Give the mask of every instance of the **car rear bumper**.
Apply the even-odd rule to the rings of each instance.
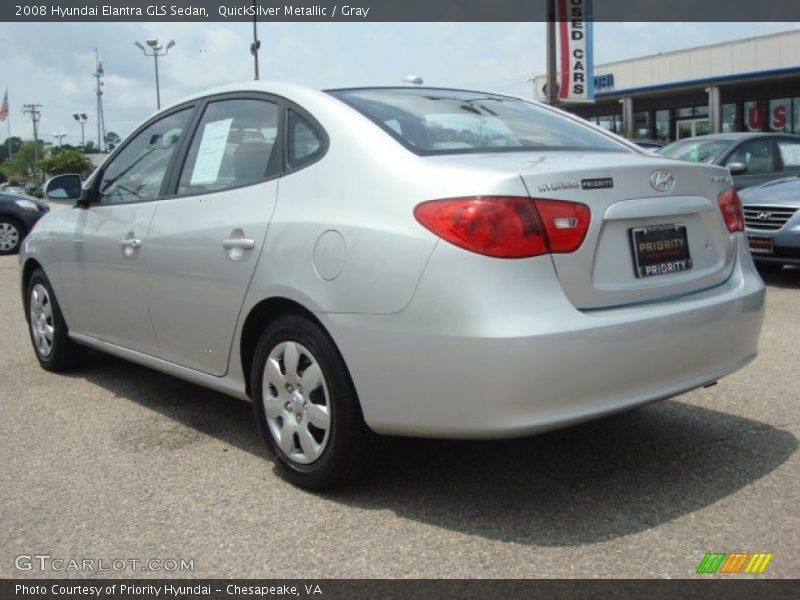
[[[454,438],[512,437],[557,428],[676,395],[711,382],[742,367],[756,356],[764,309],[765,289],[742,242],[734,272],[726,282],[705,291],[661,302],[614,309],[578,311],[564,297],[548,259],[532,259],[532,271],[537,271],[536,285],[498,286],[499,281],[483,280],[480,292],[464,303],[464,294],[446,294],[441,279],[458,279],[447,270],[447,261],[431,264],[407,310],[392,316],[320,315],[343,353],[360,398],[366,421],[377,433]]]

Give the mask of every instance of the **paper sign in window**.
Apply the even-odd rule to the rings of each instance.
[[[229,118],[218,121],[207,123],[204,127],[200,145],[190,181],[190,185],[202,185],[215,183],[218,177],[222,160],[224,156],[230,129],[233,119]]]

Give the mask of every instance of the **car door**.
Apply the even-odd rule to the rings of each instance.
[[[145,298],[144,275],[147,235],[155,209],[154,201],[161,197],[169,167],[192,111],[192,106],[175,111],[148,124],[131,138],[94,178],[88,206],[74,208],[64,215],[65,240],[59,267],[62,289],[70,310],[72,330],[141,352],[154,355],[158,352]]]
[[[146,261],[146,286],[149,309],[163,359],[219,377],[226,373],[229,353],[238,315],[261,250],[275,205],[282,163],[281,138],[282,108],[280,102],[265,95],[251,94],[210,98],[204,104],[179,172],[175,173],[172,183],[173,197],[158,202],[148,238]]]
[[[775,178],[776,167],[774,141],[771,136],[760,136],[742,142],[731,151],[724,161],[725,166],[731,163],[741,163],[745,165],[747,171],[733,177],[736,188],[740,189],[757,185]]]

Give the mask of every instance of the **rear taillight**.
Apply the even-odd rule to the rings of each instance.
[[[566,253],[575,251],[582,243],[588,229],[591,215],[587,205],[567,201],[495,196],[474,197],[434,200],[419,204],[414,210],[415,217],[422,225],[441,238],[457,246],[483,255],[500,258],[524,258],[550,253]]]
[[[718,202],[723,218],[728,229],[731,233],[744,230],[744,218],[740,199],[734,187],[732,187],[718,195]]]

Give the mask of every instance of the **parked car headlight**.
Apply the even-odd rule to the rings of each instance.
[[[15,204],[25,211],[30,212],[39,212],[39,206],[35,203],[29,200],[21,199],[19,200],[14,200]]]

